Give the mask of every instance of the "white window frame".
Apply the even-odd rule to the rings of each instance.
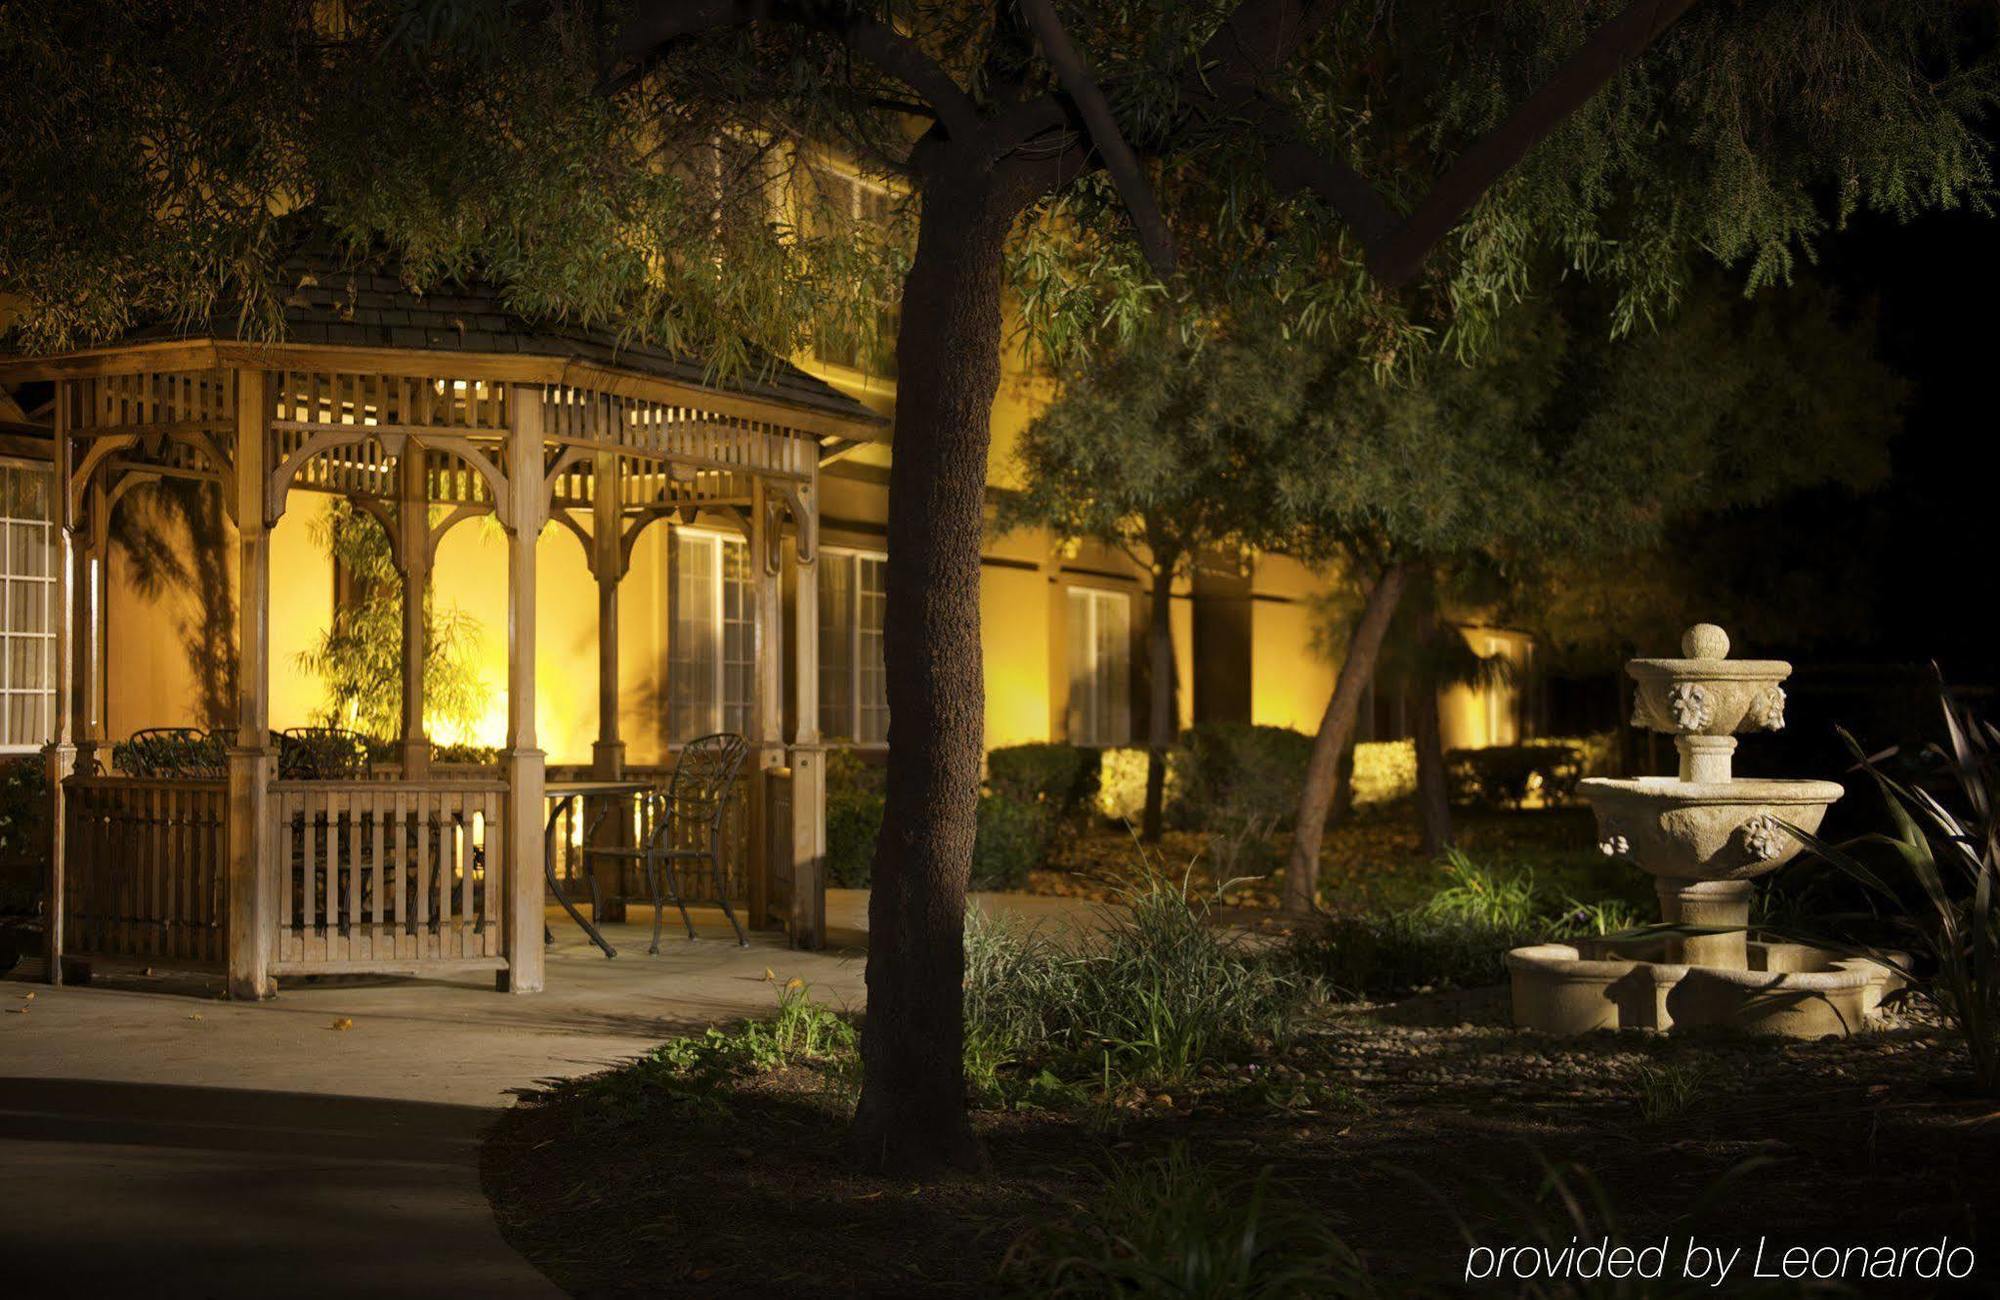
[[[1064,660],[1069,676],[1069,699],[1066,714],[1066,737],[1072,744],[1096,747],[1114,747],[1132,744],[1132,663],[1133,593],[1125,590],[1072,584],[1066,591],[1067,641]],[[1123,608],[1125,636],[1117,642],[1123,657],[1121,674],[1114,666],[1109,673],[1100,657],[1100,629],[1105,609],[1114,605]],[[1078,698],[1079,681],[1090,680],[1094,696],[1110,692],[1111,727],[1100,731],[1091,710],[1085,710]],[[1080,629],[1088,661],[1080,674],[1074,657]]]
[[[730,659],[727,653],[726,574],[725,556],[728,546],[743,547],[748,567],[748,542],[741,534],[722,529],[686,526],[669,527],[668,601],[669,665],[666,740],[669,746],[679,746],[706,734],[730,730],[727,713],[732,704],[741,704],[745,717],[741,733],[748,736],[755,712],[754,647],[752,652],[749,694],[741,701],[730,701],[727,688]],[[683,559],[680,546],[683,539],[713,540],[709,576],[710,593],[707,620],[715,636],[715,654],[708,694],[706,720],[690,735],[672,735],[680,706],[676,698],[685,664],[673,642],[683,621],[680,582]],[[754,580],[744,579],[744,598],[747,621],[752,625],[754,642]]]
[[[41,712],[45,732],[53,727],[55,714],[55,663],[57,630],[54,624],[54,596],[57,562],[53,524],[54,471],[51,463],[24,458],[0,457],[0,468],[42,475],[46,481],[44,500],[50,504],[50,518],[31,519],[0,512],[0,634],[0,705],[0,754],[38,753],[50,739],[47,733],[30,740],[8,736],[16,697],[40,696],[44,702]],[[12,682],[15,644],[21,640],[41,642],[42,686],[22,688]],[[17,526],[41,526],[45,551],[39,576],[27,574],[12,553]],[[42,611],[41,632],[17,631],[13,622],[17,588],[39,587]]]
[[[826,698],[822,690],[820,725],[824,738],[832,742],[857,748],[878,749],[886,747],[888,723],[886,693],[882,707],[884,721],[881,739],[863,739],[864,694],[862,687],[864,676],[863,629],[860,574],[862,561],[870,561],[886,565],[886,551],[822,545],[819,549],[819,566],[823,569],[831,561],[849,566],[853,593],[852,616],[843,630],[847,644],[848,716],[845,726],[837,733],[828,731],[826,725]],[[875,630],[878,651],[883,649],[884,628]],[[877,655],[876,671],[883,676],[886,690],[886,670]],[[822,639],[820,663],[826,663],[825,645]],[[824,596],[821,592],[821,616],[824,620]],[[824,636],[823,624],[815,633]]]

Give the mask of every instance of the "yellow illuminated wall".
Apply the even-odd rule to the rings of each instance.
[[[1256,724],[1286,727],[1309,733],[1316,731],[1332,691],[1337,667],[1314,651],[1317,612],[1312,599],[1326,585],[1307,568],[1286,556],[1260,555],[1255,559],[1251,589],[1251,721]]]

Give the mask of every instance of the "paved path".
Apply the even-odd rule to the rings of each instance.
[[[641,1053],[670,1032],[767,1012],[782,981],[799,976],[833,1006],[860,1007],[866,893],[836,890],[828,899],[833,952],[791,953],[777,936],[755,935],[751,950],[737,949],[717,915],[696,914],[702,942],[665,939],[660,957],[646,957],[646,925],[606,927],[621,956],[608,962],[556,911],[546,993],[526,998],[495,994],[489,981],[344,980],[282,985],[278,999],[260,1006],[216,1000],[212,984],[130,973],[63,990],[0,979],[0,1296],[555,1296],[555,1288],[502,1241],[478,1182],[478,1138],[518,1089],[540,1079],[592,1072]],[[1031,921],[1072,922],[1081,909],[1063,899],[986,899],[989,909]]]
[[[778,981],[800,976],[834,1004],[859,1004],[862,964],[855,953],[796,954],[768,935],[741,951],[719,926],[702,925],[702,942],[665,941],[660,957],[645,956],[645,926],[609,926],[619,959],[602,959],[557,912],[545,994],[509,998],[486,982],[336,981],[285,986],[264,1006],[219,1001],[201,984],[133,974],[74,989],[0,980],[0,1294],[63,1296],[556,1296],[555,1288],[501,1240],[478,1182],[479,1137],[516,1090],[541,1078],[590,1072],[636,1055],[675,1030],[768,1011]]]

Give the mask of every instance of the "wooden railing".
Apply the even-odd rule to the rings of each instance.
[[[225,962],[228,933],[226,873],[228,796],[226,783],[84,775],[64,782],[67,841],[64,882],[65,951],[74,955],[141,958],[168,964],[210,965]]]
[[[504,874],[509,864],[503,839],[506,786],[497,780],[446,779],[418,783],[379,781],[274,782],[270,788],[271,841],[268,882],[275,895],[278,924],[271,968],[281,974],[505,967]]]

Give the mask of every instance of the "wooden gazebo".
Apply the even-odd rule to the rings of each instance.
[[[232,997],[267,997],[277,976],[298,973],[495,971],[499,988],[528,993],[543,987],[546,762],[535,731],[536,539],[553,521],[585,545],[599,593],[599,730],[589,774],[616,778],[625,764],[618,728],[618,590],[639,532],[656,519],[707,516],[742,530],[751,555],[755,686],[743,832],[745,904],[753,925],[783,925],[797,947],[823,942],[824,765],[818,732],[815,578],[821,459],[881,433],[880,420],[829,387],[781,363],[731,388],[704,384],[698,366],[594,330],[534,326],[513,316],[481,285],[419,298],[388,271],[303,254],[286,267],[298,286],[285,303],[282,342],[243,342],[229,333],[151,329],[99,348],[61,355],[0,358],[0,384],[52,385],[45,409],[55,470],[55,721],[48,759],[55,808],[48,892],[49,978],[61,981],[66,957],[222,964]],[[111,513],[134,486],[173,477],[217,484],[238,552],[234,729],[224,779],[144,778],[105,770],[105,675],[119,648],[105,644],[103,606]],[[383,523],[405,586],[403,727],[393,779],[279,780],[270,720],[270,534],[295,490],[339,494]],[[478,515],[492,515],[506,535],[508,729],[498,768],[434,766],[423,718],[422,590],[442,534]],[[792,592],[790,735],[786,736],[785,587]],[[782,583],[788,547],[797,577]]]

